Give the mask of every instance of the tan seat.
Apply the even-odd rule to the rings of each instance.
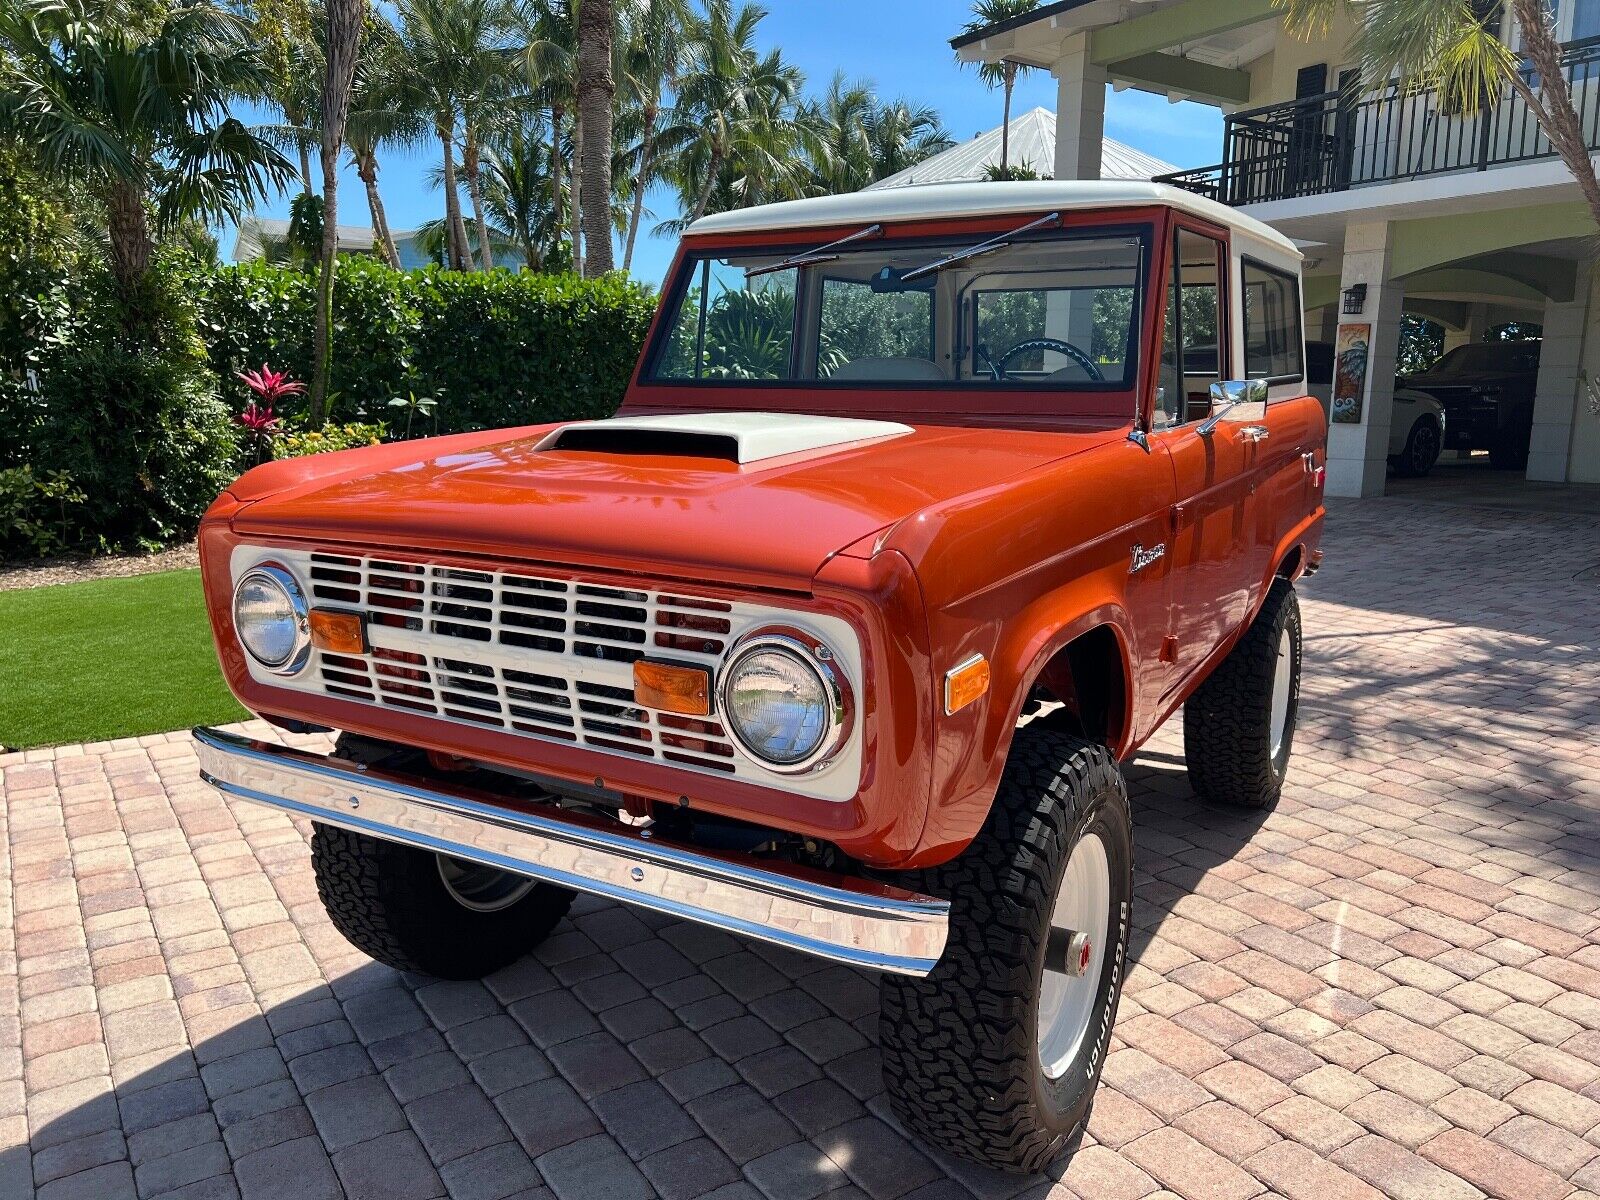
[[[837,368],[829,377],[834,380],[879,381],[948,381],[947,375],[937,364],[925,358],[909,357],[869,357],[851,361]]]

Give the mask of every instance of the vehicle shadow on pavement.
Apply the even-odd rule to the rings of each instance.
[[[29,1141],[0,1151],[0,1195],[56,1197],[234,1197],[373,1197],[381,1200],[640,1197],[805,1200],[831,1190],[883,1200],[1043,1195],[1071,1166],[1068,1154],[1043,1177],[1011,1177],[946,1158],[907,1138],[891,1116],[879,1076],[876,980],[868,974],[592,898],[579,898],[568,921],[534,954],[482,982],[453,983],[408,976],[362,959],[318,985],[272,991],[243,981],[218,987],[207,969],[142,978],[149,1001],[96,1016],[94,989],[78,988],[79,1021],[66,1011],[38,1027],[62,1048],[35,1043],[27,980]],[[1195,806],[1180,764],[1154,753],[1127,771],[1136,815],[1136,905],[1133,970],[1187,886],[1236,853],[1259,828],[1259,815],[1208,812]],[[93,1071],[65,1071],[74,1057],[97,1059]],[[307,942],[338,936],[326,926],[304,930]]]

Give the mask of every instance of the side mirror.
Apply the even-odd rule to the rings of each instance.
[[[1212,384],[1210,388],[1210,416],[1196,428],[1196,432],[1203,437],[1213,433],[1218,423],[1233,410],[1240,407],[1260,405],[1264,411],[1268,398],[1268,383],[1263,378],[1239,381],[1228,381]]]

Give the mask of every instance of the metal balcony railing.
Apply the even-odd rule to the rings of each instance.
[[[1232,205],[1249,205],[1469,170],[1480,170],[1551,157],[1556,153],[1525,101],[1507,86],[1468,113],[1450,109],[1435,90],[1390,86],[1366,93],[1348,89],[1253,109],[1227,118],[1222,164],[1171,173],[1156,179]],[[1591,151],[1600,150],[1600,36],[1564,45],[1562,68]],[[1538,76],[1526,65],[1522,74],[1537,89]]]

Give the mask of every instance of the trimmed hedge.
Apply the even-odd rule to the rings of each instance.
[[[440,433],[609,415],[620,403],[655,308],[651,291],[617,276],[599,280],[529,273],[400,272],[368,259],[341,260],[336,290],[331,421],[385,418],[389,399],[410,394],[438,399],[433,418],[419,420],[413,434]],[[300,379],[310,378],[315,277],[293,269],[253,262],[204,272],[194,280],[201,332],[224,396],[241,395],[233,372],[267,363]]]

